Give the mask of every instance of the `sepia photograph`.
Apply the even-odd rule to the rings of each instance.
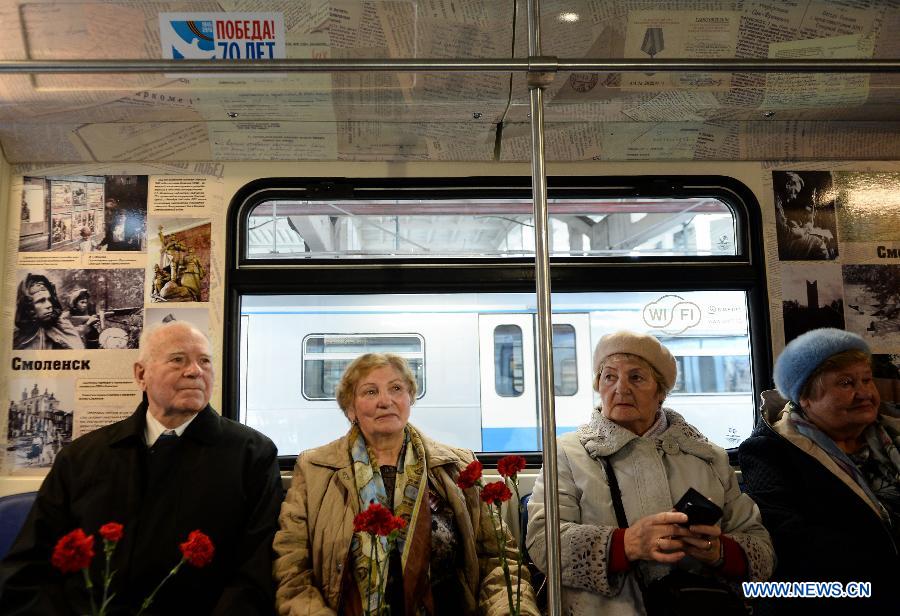
[[[837,232],[835,210],[835,198],[831,173],[826,171],[774,171],[772,175],[776,216],[778,250],[780,260],[835,260],[838,254]]]
[[[6,455],[7,468],[17,469],[40,468],[45,469],[51,467],[60,449],[72,440],[74,401],[74,381],[70,378],[16,378],[9,381],[9,407]]]
[[[785,344],[807,331],[824,327],[844,329],[844,301],[840,265],[836,264],[788,264],[782,264],[782,297]]]
[[[18,271],[18,279],[13,339],[13,350],[118,349],[136,349],[143,326],[143,269],[83,270],[57,270]]]
[[[148,252],[148,272],[151,302],[209,302],[210,245],[211,224],[208,220],[186,219],[153,219],[156,234],[150,238]]]

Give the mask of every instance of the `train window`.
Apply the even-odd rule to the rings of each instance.
[[[556,396],[572,396],[576,394],[578,389],[578,379],[575,330],[573,326],[568,324],[554,324],[552,328],[554,376],[554,391]]]
[[[226,335],[225,371],[230,376],[224,412],[271,436],[285,457],[329,441],[345,433],[348,424],[334,401],[334,386],[348,362],[366,350],[394,350],[412,361],[421,390],[409,420],[434,439],[485,454],[517,451],[539,453],[542,447],[537,373],[531,189],[528,177],[390,178],[259,180],[236,193],[230,215],[227,311],[236,331]],[[552,335],[556,431],[563,434],[586,422],[599,399],[592,387],[592,349],[603,335],[623,328],[655,335],[671,350],[678,363],[679,379],[666,402],[715,443],[731,449],[752,433],[756,395],[767,386],[770,373],[764,254],[754,230],[762,228],[758,205],[749,189],[728,177],[548,177],[551,251]]]
[[[241,353],[242,383],[246,406],[241,415],[249,425],[269,435],[283,452],[296,452],[332,440],[346,430],[346,421],[334,402],[334,387],[345,366],[360,353],[381,349],[407,356],[423,389],[412,410],[411,421],[439,440],[478,451],[535,451],[540,449],[534,345],[536,319],[534,297],[528,293],[491,293],[465,294],[246,295],[241,302],[241,320],[249,335]],[[697,291],[693,292],[590,292],[553,294],[553,336],[557,431],[567,432],[586,422],[598,399],[591,387],[578,387],[578,383],[591,383],[591,350],[602,335],[621,329],[655,333],[677,358],[680,382],[665,402],[718,444],[730,447],[748,436],[754,424],[746,295],[743,291]],[[302,396],[297,384],[284,376],[300,373]],[[673,324],[673,311],[691,320]],[[302,347],[302,357],[297,356],[292,338]]]
[[[266,200],[248,212],[245,259],[330,259],[484,257],[517,257],[534,255],[532,207],[530,199],[470,199]],[[550,198],[550,254],[557,256],[582,257],[648,256],[703,256],[736,254],[734,217],[727,205],[718,199],[705,197],[676,199],[624,199]]]
[[[498,395],[504,397],[516,397],[522,395],[524,388],[524,376],[522,334],[521,328],[515,325],[499,325],[494,330],[494,340],[495,390]]]
[[[424,341],[420,335],[349,334],[345,335],[317,334],[310,334],[302,342],[302,361],[303,371],[301,379],[303,396],[309,400],[335,400],[336,387],[345,368],[357,357],[362,354],[372,352],[397,354],[406,359],[416,379],[417,387],[417,399],[425,396]]]

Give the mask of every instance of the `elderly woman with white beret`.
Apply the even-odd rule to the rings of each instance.
[[[676,379],[676,363],[671,353],[652,336],[622,331],[602,337],[594,352],[594,386],[602,401],[587,424],[559,438],[557,455],[561,542],[561,569],[565,615],[632,615],[645,613],[641,584],[647,585],[677,568],[713,576],[726,581],[767,580],[775,562],[770,540],[753,500],[741,493],[725,451],[709,441],[677,413],[662,406]],[[540,475],[528,506],[527,549],[538,567],[546,569],[544,486]],[[723,510],[723,516],[717,523],[688,525],[688,515],[673,510],[674,505],[690,487],[699,491]],[[620,489],[626,524],[619,524],[603,459],[608,459]]]
[[[790,342],[776,361],[773,380],[784,399],[772,404],[770,391],[764,394],[763,422],[740,447],[740,461],[748,493],[759,503],[765,525],[771,532],[778,560],[774,580],[812,582],[871,582],[872,597],[860,599],[775,599],[769,602],[770,613],[811,614],[900,614],[900,451],[900,419],[886,415],[872,376],[870,351],[866,342],[856,334],[826,327],[808,332]]]

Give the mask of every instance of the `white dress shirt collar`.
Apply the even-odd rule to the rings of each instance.
[[[148,411],[146,414],[145,431],[144,430],[145,441],[148,447],[152,447],[161,434],[168,429],[162,424]],[[176,436],[181,437],[189,424],[197,417],[199,413],[192,416],[178,427],[174,428]]]

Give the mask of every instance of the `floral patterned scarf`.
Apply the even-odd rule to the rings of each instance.
[[[428,495],[424,445],[418,432],[407,423],[404,443],[399,461],[394,493],[394,514],[406,520],[408,525],[399,532],[397,547],[401,554],[401,568],[405,571],[411,542],[406,541],[408,529],[415,528],[422,502]],[[354,574],[362,603],[369,597],[370,609],[376,609],[380,598],[385,592],[387,583],[386,565],[388,542],[386,537],[376,537],[374,546],[377,560],[385,569],[380,580],[371,558],[373,537],[367,533],[356,533],[351,543],[351,551],[353,558]],[[384,484],[376,458],[371,452],[358,426],[354,424],[349,435],[350,451],[356,485],[360,501],[360,510],[364,511],[372,502],[378,502],[387,507],[388,501]]]
[[[872,489],[863,472],[851,458],[843,451],[837,445],[832,439],[811,422],[791,403],[789,416],[789,420],[800,434],[810,439],[831,457],[834,462],[854,481],[878,509],[885,522],[890,522],[890,517],[884,505]],[[900,454],[895,444],[882,426],[877,420],[865,429],[863,436],[873,456],[880,462],[893,465],[896,471],[900,474]]]

